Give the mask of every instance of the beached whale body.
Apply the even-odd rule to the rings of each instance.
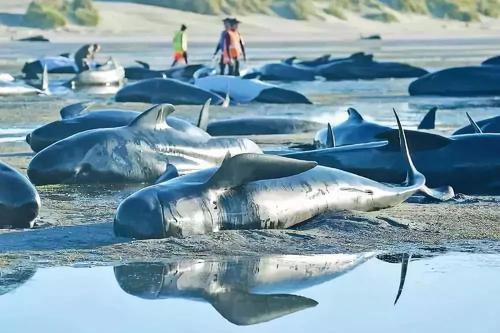
[[[426,70],[406,64],[393,62],[380,62],[374,61],[372,55],[356,54],[345,60],[335,61],[316,67],[317,75],[320,75],[324,77],[328,80],[368,80],[382,78],[406,78],[419,77],[428,73]]]
[[[425,75],[414,81],[410,84],[409,89],[410,95],[428,95],[451,96],[463,97],[466,96],[493,96],[500,95],[500,66],[467,66],[465,67],[458,67],[450,68]]]
[[[27,135],[26,140],[33,150],[33,151],[38,152],[54,143],[77,133],[92,129],[105,128],[111,128],[125,126],[135,119],[141,112],[137,111],[120,109],[105,109],[88,112],[87,111],[91,104],[87,103],[77,103],[64,107],[60,112],[62,119],[42,126]],[[168,117],[167,122],[170,126],[180,131],[186,131],[197,137],[204,137],[208,138],[210,136],[203,130],[197,130],[191,123],[176,117]]]
[[[35,61],[27,63],[23,66],[22,71],[28,79],[37,78],[38,74],[43,73],[44,66],[46,66],[49,73],[72,74],[78,73],[78,68],[73,58],[66,57],[62,56],[49,56],[47,57],[43,57]]]
[[[28,176],[36,185],[67,183],[115,183],[152,182],[162,175],[171,164],[182,174],[218,165],[228,150],[236,154],[247,152],[261,152],[257,145],[248,139],[238,138],[213,138],[195,126],[186,123],[182,127],[174,128],[165,117],[174,111],[173,105],[158,105],[141,114],[127,126],[112,128],[97,129],[81,132],[53,144],[38,153],[31,161],[28,168]]]
[[[0,161],[0,228],[10,227],[15,228],[29,228],[33,226],[33,222],[38,214],[40,206],[40,199],[38,193],[33,185],[29,182],[27,178],[14,169]]]
[[[489,65],[500,66],[500,56],[497,56],[490,58],[486,60],[481,64],[483,65]]]
[[[247,78],[254,77],[264,81],[314,81],[316,76],[315,70],[309,67],[301,66],[297,66],[292,64],[280,63],[273,63],[271,64],[267,64],[259,68],[258,68],[244,76],[243,78]]]
[[[313,132],[324,126],[324,124],[312,121],[291,118],[279,117],[247,117],[241,118],[224,119],[210,122],[207,127],[207,132],[211,135],[215,136],[238,135],[261,135],[284,134],[302,133]]]
[[[390,127],[385,126],[364,120],[361,114],[356,110],[350,107],[347,111],[349,116],[347,120],[333,127],[334,137],[336,146],[346,145],[376,141],[381,140],[376,136],[391,129]],[[328,128],[324,128],[316,133],[314,140],[314,146],[317,148],[329,148],[331,147],[328,141]]]
[[[173,79],[154,78],[139,81],[124,87],[117,92],[115,99],[118,102],[137,102],[157,104],[160,103],[166,103],[183,105],[204,104],[206,100],[211,99],[213,104],[223,104],[223,98],[209,91],[196,86]]]
[[[424,132],[406,131],[413,160],[417,169],[425,175],[428,186],[435,187],[449,185],[453,187],[455,191],[468,194],[500,194],[500,134],[475,134],[459,135],[448,137]],[[395,182],[405,175],[401,168],[405,165],[400,158],[396,133],[394,129],[390,132],[381,134],[379,139],[389,141],[383,141],[302,152],[285,154],[286,157],[317,162],[322,165],[347,171],[382,182]]]
[[[228,94],[233,102],[240,103],[260,102],[265,103],[292,104],[311,104],[307,97],[297,92],[266,83],[255,79],[243,79],[239,77],[216,75],[214,76],[203,77],[195,80],[195,85],[203,89],[211,91],[215,93],[224,95]]]
[[[14,81],[15,82],[4,81],[0,81],[0,96],[4,96],[27,95],[36,95],[44,93],[42,90],[26,84]]]
[[[134,263],[116,266],[114,270],[115,277],[121,289],[132,295],[149,300],[172,298],[194,299],[208,302],[225,318],[230,322],[237,325],[252,325],[272,320],[299,311],[316,306],[317,302],[312,299],[287,293],[311,287],[336,278],[350,271],[373,257],[373,253],[363,253],[359,254],[333,254],[309,256],[272,256],[257,258],[236,258],[209,260],[195,259],[164,263]]]
[[[149,66],[149,64],[140,61],[136,61],[142,66],[131,66],[125,68],[125,78],[132,80],[140,80],[154,78],[171,78],[183,81],[188,81],[192,79],[194,75],[194,73],[201,69],[206,67],[205,65],[197,64],[192,64],[184,66],[178,66],[171,68],[163,70],[152,70]]]
[[[114,222],[114,231],[117,236],[140,238],[162,238],[171,236],[180,237],[195,234],[202,234],[221,230],[242,229],[277,229],[288,228],[327,211],[346,209],[368,211],[391,207],[402,202],[419,190],[439,198],[448,198],[453,192],[449,189],[444,193],[425,188],[425,177],[414,168],[405,145],[405,140],[402,140],[405,151],[404,157],[408,163],[402,168],[408,171],[407,181],[405,186],[391,186],[336,169],[317,166],[316,162],[302,161],[276,156],[257,154],[243,154],[225,159],[220,167],[207,169],[142,189],[124,200],[118,207]]]

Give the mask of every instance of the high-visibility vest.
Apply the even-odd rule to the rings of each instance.
[[[227,58],[235,59],[240,57],[242,53],[241,44],[241,38],[239,32],[231,30],[228,30],[227,33],[229,37],[229,47],[224,46],[224,57]]]
[[[187,51],[187,38],[186,34],[182,31],[178,31],[174,36],[173,41],[173,47],[175,52],[182,52]]]

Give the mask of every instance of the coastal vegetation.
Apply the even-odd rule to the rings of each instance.
[[[33,0],[29,5],[23,19],[27,25],[40,28],[47,29],[62,27],[71,22],[72,23],[85,26],[96,26],[99,21],[99,15],[97,10],[94,6],[92,0]]]

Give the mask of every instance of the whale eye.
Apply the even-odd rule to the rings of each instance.
[[[83,163],[81,166],[79,171],[78,174],[81,175],[85,176],[89,174],[92,169],[92,166],[88,163]]]

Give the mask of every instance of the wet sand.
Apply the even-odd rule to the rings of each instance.
[[[46,186],[38,188],[42,199],[42,209],[34,230],[0,230],[0,266],[13,264],[23,266],[100,265],[136,261],[152,261],[161,258],[242,255],[249,256],[275,254],[349,253],[373,250],[404,252],[452,251],[495,252],[500,251],[500,197],[480,197],[459,195],[456,199],[445,203],[430,202],[418,197],[394,208],[370,213],[348,212],[337,212],[317,217],[290,230],[266,230],[228,231],[178,239],[137,241],[114,237],[112,227],[112,221],[116,207],[121,200],[146,184],[125,186]],[[405,128],[414,128],[431,105],[440,105],[437,118],[438,132],[448,134],[454,129],[467,124],[465,111],[480,119],[499,114],[500,108],[497,98],[464,99],[408,97],[406,90],[410,80],[377,80],[363,81],[295,83],[281,85],[303,92],[315,102],[313,106],[255,104],[225,109],[213,107],[212,118],[223,118],[228,116],[279,115],[336,123],[345,119],[345,108],[355,106],[369,119],[394,126],[391,110],[394,106],[399,110]],[[18,137],[22,138],[23,129],[28,131],[44,123],[58,119],[58,112],[61,106],[81,100],[96,99],[101,106],[112,105],[112,94],[99,95],[86,92],[71,92],[42,97],[19,97],[2,99],[0,106],[0,129],[19,129]],[[417,43],[407,42],[401,50],[389,42],[383,42],[375,49],[376,55],[406,62],[411,52],[411,62],[432,69],[449,65],[474,63],[493,53],[489,41],[447,42],[449,48],[428,48]],[[0,159],[24,172],[32,155],[27,144],[19,140],[0,143]],[[132,52],[127,45],[109,44],[103,47],[125,62],[130,62],[138,55],[144,54],[159,63],[163,45],[138,44]],[[5,44],[4,65],[0,70],[20,68],[20,64],[31,57],[37,50],[17,44]],[[253,137],[266,148],[274,148],[292,143],[310,143],[314,133],[282,137]],[[199,107],[179,106],[177,116],[193,121],[197,118]],[[276,48],[265,56],[259,57],[253,64],[283,58],[289,50]],[[292,49],[299,54],[321,54],[327,47],[317,44],[314,49],[296,44]],[[360,48],[362,44],[347,44],[335,52],[344,53]],[[201,58],[210,52],[208,47],[198,45],[195,54]],[[263,46],[252,49],[255,55],[263,55],[268,48]],[[144,109],[145,105],[126,104],[119,107]],[[55,50],[64,49],[64,44],[54,44]]]

